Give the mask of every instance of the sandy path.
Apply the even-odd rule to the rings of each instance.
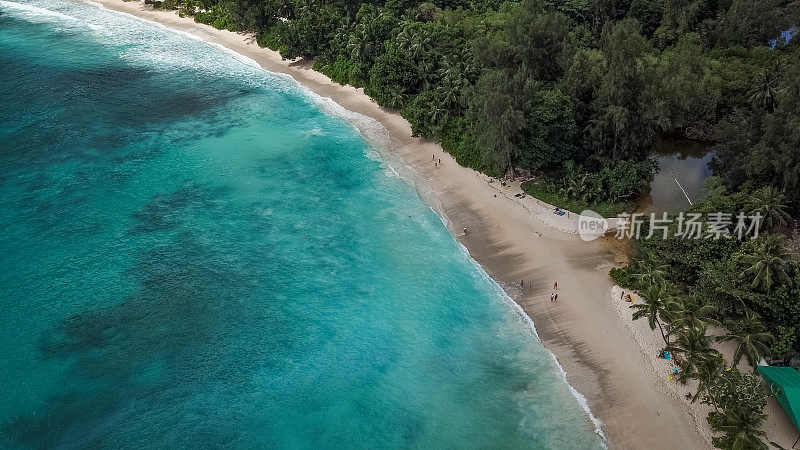
[[[269,71],[288,74],[320,96],[330,98],[345,108],[376,119],[387,129],[399,155],[410,168],[420,194],[445,214],[452,232],[466,245],[472,255],[532,317],[544,344],[555,354],[567,373],[571,384],[587,398],[593,414],[601,420],[610,445],[619,448],[704,448],[708,446],[698,433],[692,420],[645,368],[646,362],[609,301],[609,293],[613,284],[606,272],[614,264],[612,252],[600,242],[585,243],[569,232],[570,224],[553,217],[532,199],[520,200],[505,192],[498,193],[497,186],[475,171],[460,166],[435,143],[411,137],[410,126],[399,114],[381,108],[358,89],[333,83],[325,76],[311,70],[308,64],[282,61],[277,53],[256,46],[251,36],[217,30],[169,12],[152,11],[141,3],[116,0],[98,0],[108,8],[125,12],[194,34],[208,41],[221,44],[256,61]],[[556,304],[548,302],[553,283],[558,280],[560,301]],[[442,159],[442,165],[434,169],[431,154]],[[525,280],[525,288],[519,289],[519,280]],[[469,231],[466,236],[462,231],[466,225]]]

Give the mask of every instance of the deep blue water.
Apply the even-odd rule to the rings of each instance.
[[[291,81],[262,71],[221,50],[156,25],[86,4],[56,0],[15,3],[0,0],[0,311],[0,447],[228,447],[337,448],[408,447],[597,448],[603,444],[555,362],[499,288],[466,254],[435,214],[345,119],[336,115]]]

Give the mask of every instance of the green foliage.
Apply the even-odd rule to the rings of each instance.
[[[280,51],[282,45],[280,39],[280,37],[276,29],[274,29],[268,32],[259,34],[257,37],[257,43],[259,46],[268,48],[275,51]]]
[[[800,279],[797,268],[792,256],[786,252],[778,235],[762,233],[758,239],[741,241],[734,239],[686,239],[674,237],[676,228],[674,222],[667,240],[655,239],[640,241],[640,252],[647,258],[657,258],[667,269],[664,278],[686,291],[691,290],[715,308],[717,318],[738,320],[749,310],[756,312],[764,321],[769,332],[777,336],[778,326],[794,326],[800,318],[800,302],[796,301],[800,288]],[[754,209],[753,194],[746,192],[729,193],[717,178],[710,178],[708,184],[710,193],[706,199],[695,204],[691,211],[705,213],[719,211],[729,212],[735,217],[739,212],[748,213]],[[620,272],[617,276],[635,273],[639,263],[635,263]]]
[[[442,139],[442,147],[454,157],[458,163],[465,166],[472,167],[494,176],[501,175],[492,171],[490,162],[486,159],[487,155],[483,152],[479,148],[475,134],[474,128],[469,126],[465,119],[452,119]]]
[[[572,199],[552,181],[534,180],[529,180],[522,184],[523,191],[536,198],[546,203],[577,213],[590,209],[603,217],[614,217],[621,213],[632,210],[635,206],[635,203],[629,202],[622,202],[614,203],[603,201],[595,203],[591,203],[585,202],[579,199]]]
[[[563,162],[574,158],[574,149],[578,131],[570,98],[559,90],[545,88],[536,90],[534,95],[530,118],[526,126],[528,132],[520,153],[520,165],[527,168],[539,170],[556,168],[561,166]]]
[[[669,348],[675,352],[683,355],[684,359],[681,365],[681,372],[680,377],[682,380],[702,377],[702,371],[719,356],[719,352],[712,347],[712,338],[707,335],[707,325],[703,324],[693,324],[685,328],[679,329],[675,334],[675,341],[671,344],[669,344]]]
[[[402,114],[409,122],[412,126],[412,135],[428,138],[433,138],[440,135],[443,130],[442,126],[445,119],[446,112],[443,108],[436,106],[439,102],[435,91],[426,90],[418,95],[402,110]]]
[[[794,349],[796,349],[798,337],[799,339],[797,328],[796,326],[778,326],[777,329],[778,334],[771,348],[773,356],[779,359],[783,359],[791,356],[795,353]]]
[[[362,4],[356,16],[355,26],[346,42],[345,52],[350,59],[360,66],[370,68],[375,60],[383,53],[383,43],[392,37],[393,31],[398,25],[398,20],[391,15],[380,10],[372,4]]]
[[[627,19],[614,25],[608,25],[603,29],[602,48],[606,56],[608,68],[597,96],[594,100],[595,114],[590,123],[589,134],[591,138],[600,148],[600,156],[614,160],[643,157],[649,149],[656,134],[655,124],[648,117],[648,105],[646,101],[647,84],[652,75],[653,58],[651,44],[639,33],[640,27],[636,19]]]
[[[366,74],[362,65],[347,59],[344,55],[339,55],[334,61],[328,64],[323,63],[323,60],[317,60],[313,68],[325,74],[332,80],[341,84],[349,84],[355,87],[362,87],[366,85]]]
[[[381,106],[397,108],[402,106],[405,96],[412,94],[419,88],[419,72],[407,53],[399,48],[394,42],[387,41],[385,52],[376,61],[370,73],[369,83],[365,88],[365,92],[378,102]]]
[[[613,202],[628,201],[640,193],[645,192],[649,187],[651,176],[656,167],[655,162],[646,158],[645,160],[623,160],[619,161],[610,167],[606,166],[600,171],[595,173],[590,176],[591,181],[601,189],[601,199]]]
[[[640,289],[641,287],[636,276],[636,272],[632,265],[629,264],[619,268],[612,268],[609,273],[610,277],[614,280],[617,285],[631,289]]]
[[[634,304],[629,307],[635,311],[632,314],[633,321],[642,318],[647,318],[650,328],[654,330],[658,328],[666,345],[669,347],[670,343],[661,324],[667,317],[669,306],[673,299],[673,290],[665,284],[662,283],[658,284],[652,284],[638,294],[643,302]]]
[[[664,14],[665,4],[665,0],[633,0],[630,7],[629,16],[635,19],[641,24],[642,32],[646,37],[651,38],[661,22]]]
[[[736,256],[737,260],[744,264],[746,268],[741,274],[742,277],[751,280],[751,287],[767,294],[771,293],[776,284],[788,281],[789,277],[787,270],[788,266],[787,262],[788,256],[783,247],[783,240],[780,235],[764,235],[756,241],[746,243]]]
[[[716,168],[731,186],[740,187],[747,183],[756,187],[773,186],[788,205],[797,205],[800,200],[800,64],[794,56],[790,63],[779,65],[780,69],[770,69],[778,75],[765,75],[763,70],[749,74],[748,88],[744,91],[742,100],[748,106],[738,108],[722,120],[715,136],[719,142],[717,149],[719,162]]]
[[[760,214],[763,218],[763,222],[766,230],[774,230],[781,229],[787,225],[787,221],[792,220],[784,203],[785,196],[777,189],[772,186],[766,186],[755,191],[751,196],[751,207],[753,212]]]
[[[295,8],[297,19],[276,24],[276,31],[280,37],[281,45],[281,56],[285,58],[312,57],[323,54],[333,40],[336,33],[343,24],[344,18],[341,11],[329,4],[318,5],[315,0],[309,0],[296,3]]]
[[[527,116],[530,110],[530,99],[536,88],[535,83],[525,77],[523,73],[510,73],[506,70],[497,69],[485,71],[476,84],[475,92],[469,112],[479,130],[478,144],[486,152],[495,172],[503,173],[515,167],[521,152],[520,146],[524,141],[526,134]]]
[[[523,185],[523,189],[535,197],[559,207],[578,213],[589,208],[605,217],[611,217],[635,209],[635,197],[649,188],[650,177],[655,167],[653,161],[647,159],[638,161],[622,160],[611,166],[605,166],[593,172],[585,172],[582,167],[576,166],[573,161],[563,156],[564,160],[560,170],[549,170],[541,179],[533,180]]]
[[[727,334],[719,338],[721,341],[737,341],[737,348],[734,355],[733,364],[736,367],[743,355],[747,357],[748,362],[754,367],[769,353],[768,344],[772,342],[774,338],[767,332],[766,327],[756,314],[748,310],[743,318],[736,320],[728,320],[726,324],[727,329],[729,330]]]
[[[716,311],[711,303],[700,295],[694,294],[689,295],[679,295],[674,297],[672,301],[668,303],[667,308],[666,315],[672,328],[670,333],[676,332],[677,330],[694,327],[699,327],[705,325],[721,325],[719,321],[713,318]]]
[[[800,202],[800,68],[797,44],[770,51],[764,44],[798,20],[797,14],[780,0],[708,0],[461,0],[361,2],[296,0],[168,0],[161,6],[189,12],[199,8],[194,20],[223,29],[255,31],[259,44],[281,52],[282,56],[315,58],[314,67],[339,83],[361,87],[381,105],[402,111],[416,135],[438,140],[463,164],[499,176],[514,168],[545,174],[549,180],[532,187],[560,206],[602,208],[609,214],[647,190],[650,170],[644,162],[657,135],[667,132],[705,140],[718,139],[716,169],[728,186],[773,187],[788,212]],[[562,167],[568,161],[583,170],[574,177],[558,177]],[[696,279],[702,269],[697,263],[689,268]],[[779,228],[787,218],[771,215]]]
[[[226,8],[221,4],[217,4],[207,11],[199,11],[194,14],[194,21],[200,23],[207,24],[219,29],[226,29],[232,31],[238,31],[238,28]]]
[[[713,438],[714,447],[724,449],[764,449],[768,448],[760,439],[766,435],[760,429],[767,416],[763,414],[763,410],[766,405],[766,397],[759,377],[743,374],[735,368],[722,373],[708,389],[704,397],[704,403],[714,405],[717,410],[709,414],[707,419],[713,430],[724,434]]]
[[[711,62],[704,53],[698,35],[692,32],[686,35],[673,47],[667,49],[663,52],[654,69],[654,82],[648,94],[650,107],[647,112],[659,129],[666,132],[680,133],[697,139],[710,140],[712,136],[710,124],[717,121],[717,107],[722,98],[722,79],[713,72]]]

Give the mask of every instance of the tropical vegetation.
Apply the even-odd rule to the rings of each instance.
[[[411,123],[413,134],[438,141],[461,164],[494,176],[530,177],[522,187],[537,198],[577,212],[590,207],[609,217],[630,209],[647,189],[655,167],[649,156],[656,142],[670,135],[713,143],[715,154],[708,198],[692,207],[698,213],[759,214],[764,229],[758,239],[679,239],[673,223],[669,239],[643,240],[632,263],[611,273],[620,285],[641,290],[644,301],[633,313],[661,331],[666,345],[686,360],[681,377],[700,380],[700,388],[693,399],[703,398],[717,408],[708,422],[724,435],[714,440],[721,448],[757,448],[762,446],[763,398],[752,376],[724,370],[707,328],[724,324],[722,339],[738,342],[735,361],[787,363],[800,351],[800,269],[785,245],[800,206],[800,39],[792,39],[800,22],[800,3],[796,0],[430,0],[160,0],[153,3],[221,29],[254,32],[259,44],[278,51],[284,57],[313,59],[315,68],[337,82],[360,87],[380,105],[397,110]]]
[[[765,389],[757,376],[740,373],[737,368],[743,359],[753,368],[764,360],[772,364],[787,364],[798,359],[800,346],[796,328],[800,322],[800,265],[786,243],[786,230],[794,222],[785,203],[787,198],[774,187],[732,189],[725,186],[719,178],[714,177],[708,180],[709,196],[691,208],[689,212],[705,214],[715,211],[728,211],[734,218],[741,213],[761,216],[759,235],[748,238],[690,239],[677,236],[677,221],[673,222],[665,239],[638,240],[637,256],[628,266],[611,270],[611,276],[621,285],[639,290],[642,301],[633,306],[633,318],[648,318],[650,325],[662,323],[667,330],[664,347],[681,359],[679,380],[695,379],[700,383],[691,400],[702,399],[716,409],[707,417],[712,429],[722,434],[713,440],[719,448],[766,448],[760,428],[764,421]],[[731,361],[724,361],[714,342],[734,342],[735,348]]]
[[[200,22],[230,30],[255,32],[258,43],[279,51],[284,58],[313,58],[315,68],[340,83],[361,87],[380,105],[400,111],[411,124],[415,135],[438,140],[460,163],[492,175],[521,174],[537,180],[525,186],[564,207],[602,207],[608,216],[629,208],[647,187],[654,166],[647,156],[661,136],[682,136],[718,143],[716,170],[730,188],[753,187],[755,196],[785,196],[786,205],[800,201],[800,114],[800,61],[795,34],[800,8],[794,0],[375,0],[360,2],[340,0],[166,0],[152,2],[160,8],[176,8]],[[782,223],[787,219],[774,213],[774,201],[769,208],[770,220]]]

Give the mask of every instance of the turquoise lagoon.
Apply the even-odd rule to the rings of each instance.
[[[270,74],[220,49],[155,24],[86,3],[52,0],[17,3],[0,0],[0,307],[4,324],[0,330],[0,446],[8,448],[224,447],[335,448],[596,448],[604,446],[594,422],[523,315],[452,237],[440,219],[346,119],[291,80]]]

